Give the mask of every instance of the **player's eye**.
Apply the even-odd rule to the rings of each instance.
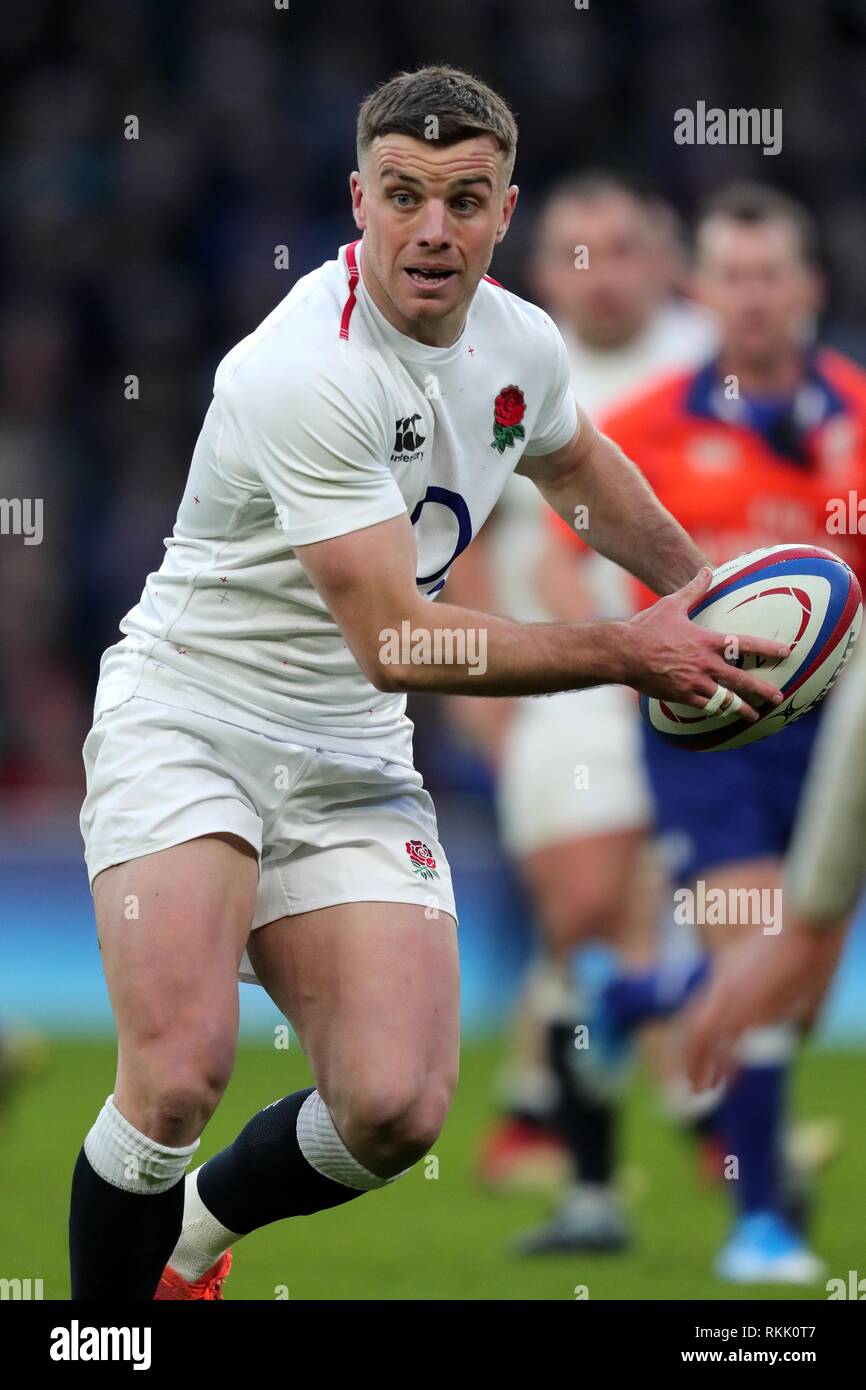
[[[404,208],[412,207],[414,201],[413,195],[405,190],[398,190],[391,194],[391,199],[397,207]]]
[[[453,205],[458,212],[470,212],[474,210],[478,207],[478,203],[476,199],[469,197],[460,197],[455,200]]]

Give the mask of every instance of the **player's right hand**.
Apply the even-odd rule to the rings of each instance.
[[[710,588],[713,571],[706,565],[694,579],[678,591],[661,599],[625,623],[628,674],[625,682],[649,696],[702,709],[720,686],[742,697],[741,718],[754,723],[760,717],[754,707],[779,704],[784,697],[778,688],[726,660],[725,653],[734,637],[739,655],[757,655],[779,661],[790,653],[788,644],[752,636],[719,633],[701,627],[689,619],[688,614]]]

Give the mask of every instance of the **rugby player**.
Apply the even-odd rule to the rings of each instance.
[[[567,353],[550,318],[485,275],[514,214],[516,125],[503,99],[469,74],[436,66],[393,77],[362,103],[350,200],[360,237],[298,283],[262,324],[221,362],[165,558],[103,658],[91,730],[84,745],[88,792],[80,816],[103,963],[119,1036],[117,1077],[74,1163],[69,1232],[73,1299],[219,1298],[235,1241],[268,1223],[338,1205],[398,1179],[431,1147],[446,1117],[458,1073],[457,911],[432,804],[413,765],[407,691],[533,695],[614,682],[700,708],[720,690],[753,721],[753,702],[782,700],[774,686],[725,662],[723,638],[691,625],[686,611],[709,587],[707,560],[618,448],[598,433],[573,400]],[[525,624],[429,602],[518,467],[564,518],[589,507],[588,541],[664,597],[629,622]],[[233,1069],[240,975],[258,980],[295,1027],[316,1083],[265,1107],[232,1143],[183,1179]],[[741,648],[776,659],[788,647],[744,637]]]

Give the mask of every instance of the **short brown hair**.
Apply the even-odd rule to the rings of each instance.
[[[375,138],[387,134],[403,134],[419,139],[430,139],[430,117],[436,117],[436,144],[447,145],[485,133],[494,137],[505,158],[507,182],[510,178],[515,160],[518,130],[514,117],[505,100],[474,75],[449,66],[436,65],[399,73],[383,83],[366,98],[359,111],[357,126],[357,153],[359,164]]]
[[[820,263],[819,240],[816,223],[810,213],[792,197],[771,186],[755,182],[740,182],[726,187],[709,196],[699,210],[697,225],[698,236],[709,220],[719,217],[739,224],[752,226],[781,221],[787,224],[794,230],[804,264],[814,267]]]

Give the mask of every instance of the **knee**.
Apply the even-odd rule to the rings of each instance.
[[[451,1104],[457,1078],[427,1079],[423,1084],[391,1082],[358,1087],[342,1106],[338,1103],[332,1108],[336,1125],[348,1146],[362,1163],[380,1176],[391,1176],[410,1166],[427,1154],[441,1132]]]
[[[602,885],[575,891],[571,884],[551,885],[540,906],[540,917],[547,946],[556,959],[566,956],[577,946],[589,941],[606,939],[616,918],[618,904],[615,894]]]
[[[217,1107],[224,1090],[207,1077],[193,1072],[172,1076],[152,1089],[143,1101],[146,1123],[138,1127],[151,1138],[170,1147],[181,1147],[199,1137]]]
[[[220,1102],[230,1078],[233,1048],[219,1043],[172,1038],[145,1050],[130,1069],[120,1068],[118,1090],[136,1113],[127,1115],[130,1122],[154,1140],[170,1147],[182,1147],[199,1137]]]
[[[414,1164],[426,1154],[437,1140],[445,1121],[450,1104],[450,1096],[442,1086],[430,1086],[421,1091],[392,1089],[378,1090],[362,1098],[358,1107],[356,1127],[363,1132],[366,1145],[378,1156],[378,1166],[386,1165],[396,1171]]]

